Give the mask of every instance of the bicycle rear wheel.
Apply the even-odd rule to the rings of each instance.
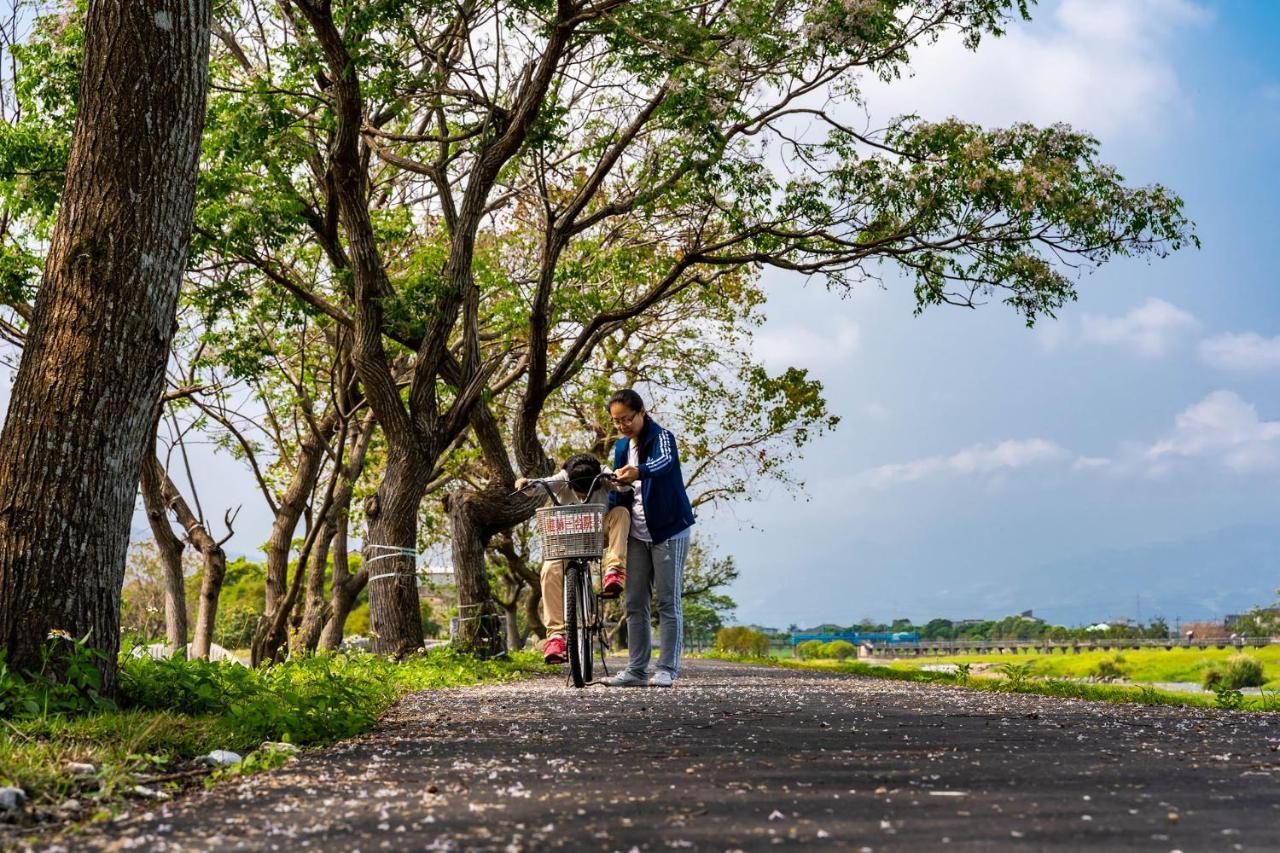
[[[587,634],[582,623],[580,586],[582,586],[580,564],[572,562],[565,568],[563,594],[567,649],[571,679],[574,687],[582,688],[589,679],[590,655],[589,649],[583,655],[583,647],[588,645]],[[587,674],[584,678],[584,657],[587,662]]]

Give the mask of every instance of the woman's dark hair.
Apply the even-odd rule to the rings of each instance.
[[[587,492],[602,468],[600,461],[591,454],[582,453],[573,455],[564,463],[563,468],[568,474],[569,483],[576,492],[583,493]]]
[[[644,403],[640,395],[635,391],[631,389],[622,389],[615,392],[609,399],[606,405],[606,409],[610,409],[613,404],[618,403],[623,405],[634,412],[638,412],[644,408]]]

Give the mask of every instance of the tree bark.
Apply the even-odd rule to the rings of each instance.
[[[347,511],[343,511],[339,517],[332,548],[333,556],[333,578],[331,587],[330,612],[320,638],[320,647],[326,650],[336,650],[342,642],[346,620],[352,609],[357,598],[367,583],[368,573],[364,568],[354,575],[349,573],[347,544],[348,516]]]
[[[500,536],[494,545],[494,550],[503,557],[507,564],[508,570],[516,583],[518,600],[520,586],[525,586],[530,592],[524,599],[524,608],[527,628],[519,638],[519,647],[523,647],[524,642],[531,633],[541,639],[546,638],[546,627],[542,620],[540,610],[542,595],[540,571],[535,570],[529,566],[527,551],[519,551],[509,529],[504,535]]]
[[[142,490],[151,527],[166,564],[166,619],[169,624],[170,587],[175,588],[173,607],[180,608],[181,618],[180,628],[169,626],[169,645],[177,647],[174,636],[182,636],[181,647],[185,655],[187,644],[187,613],[185,601],[185,584],[181,558],[185,543],[174,534],[166,516],[168,512],[186,533],[186,541],[201,554],[203,561],[201,586],[198,598],[195,632],[191,639],[191,658],[207,659],[210,651],[218,602],[226,570],[226,555],[221,545],[230,537],[234,512],[227,512],[226,519],[229,534],[220,541],[214,539],[201,519],[196,516],[157,456],[152,452],[143,463]]]
[[[332,521],[325,519],[312,560],[312,568],[307,578],[302,618],[299,626],[292,638],[292,654],[316,651],[322,629],[331,612],[331,606],[324,598],[324,584],[331,547],[334,536]]]
[[[14,669],[37,669],[47,633],[57,628],[88,639],[102,654],[103,690],[113,693],[119,640],[119,607],[131,515],[151,423],[174,330],[176,303],[190,236],[207,83],[211,0],[95,0],[88,7],[80,100],[59,214],[0,443],[0,640]]]
[[[335,611],[337,599],[327,602],[324,597],[324,581],[331,553],[334,567],[332,573],[334,587],[339,583],[338,571],[339,555],[336,549],[340,544],[343,579],[350,578],[346,571],[346,525],[355,485],[363,471],[368,449],[375,429],[375,420],[370,412],[355,428],[354,444],[349,461],[345,466],[331,506],[321,521],[323,528],[320,533],[314,558],[312,572],[307,581],[306,598],[302,621],[296,636],[297,650],[314,652],[319,644],[324,627]],[[344,622],[354,598],[353,594],[342,616]],[[341,632],[339,628],[338,637],[340,642]]]
[[[332,441],[339,420],[337,411],[331,410],[318,424],[318,430],[308,430],[298,449],[298,464],[278,507],[267,546],[265,607],[263,612],[274,613],[281,598],[287,593],[289,559],[297,526],[320,477],[327,444]]]
[[[542,593],[540,584],[536,584],[530,587],[529,595],[525,598],[525,609],[527,629],[526,636],[531,633],[540,640],[546,638],[547,634],[546,627],[542,619],[540,610],[542,601]]]
[[[490,657],[502,651],[504,639],[499,617],[491,593],[485,558],[488,540],[497,531],[486,527],[483,520],[494,515],[490,508],[499,497],[491,492],[454,492],[448,502],[451,532],[451,543],[459,606],[459,624],[453,647],[480,657]]]
[[[213,542],[213,547],[203,552],[204,560],[202,579],[195,630],[192,642],[192,656],[201,659],[208,659],[211,648],[219,599],[226,572],[226,553],[219,544]]]
[[[373,638],[373,648],[377,653],[400,657],[411,653],[424,645],[416,570],[416,550],[418,513],[431,472],[410,454],[392,453],[388,458],[383,478],[376,493],[366,502],[365,513],[369,525],[363,560],[369,583],[370,627]]]
[[[520,650],[523,646],[524,640],[519,629],[518,620],[518,597],[508,606],[504,603],[499,603],[503,611],[502,618],[505,629],[505,642],[507,650]]]
[[[183,555],[186,543],[173,532],[167,517],[163,483],[167,476],[162,465],[153,453],[148,453],[143,464],[141,487],[146,513],[164,568],[164,601],[167,643],[171,651],[180,651],[185,658],[188,632]],[[154,429],[150,445],[154,448]]]

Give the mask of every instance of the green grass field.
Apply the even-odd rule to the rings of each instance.
[[[702,657],[802,670],[814,669],[889,680],[948,685],[989,692],[1007,692],[1127,704],[1160,705],[1235,710],[1280,712],[1280,697],[1273,690],[1261,696],[1228,695],[1224,697],[1202,693],[1193,694],[1156,689],[1146,686],[1087,683],[1059,678],[1029,678],[1016,681],[1000,677],[964,677],[958,674],[924,670],[917,666],[900,665],[890,666],[856,661],[812,660],[776,657],[756,658],[728,653],[711,651],[703,653]],[[1031,662],[1033,656],[1027,655],[1020,663]],[[1007,656],[1004,662],[1011,662],[1013,657]]]
[[[1056,678],[1086,678],[1091,676],[1100,661],[1121,659],[1119,665],[1128,681],[1143,684],[1162,682],[1199,682],[1205,669],[1241,651],[1233,649],[1193,649],[1158,649],[1126,650],[1116,652],[1092,651],[1075,654],[996,654],[890,659],[873,662],[897,668],[917,670],[924,666],[950,663],[995,664],[1014,662],[1035,664],[1035,675]],[[1280,689],[1280,645],[1255,649],[1245,648],[1242,653],[1262,661],[1268,688]]]

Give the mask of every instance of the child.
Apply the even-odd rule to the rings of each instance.
[[[601,472],[612,473],[590,454],[576,454],[568,459],[557,474],[547,480],[560,504],[593,504],[608,508],[610,504],[610,492],[621,487],[608,480],[596,481],[596,489],[588,496],[587,491]],[[541,572],[542,593],[542,613],[548,634],[543,646],[544,658],[547,663],[564,663],[567,651],[564,635],[563,576],[565,560],[545,560]],[[626,552],[630,525],[630,515],[626,507],[616,506],[607,510],[605,517],[606,542],[603,563],[604,572],[601,598],[616,598],[621,595],[625,581]],[[516,489],[522,488],[530,482],[523,478],[516,480]]]

